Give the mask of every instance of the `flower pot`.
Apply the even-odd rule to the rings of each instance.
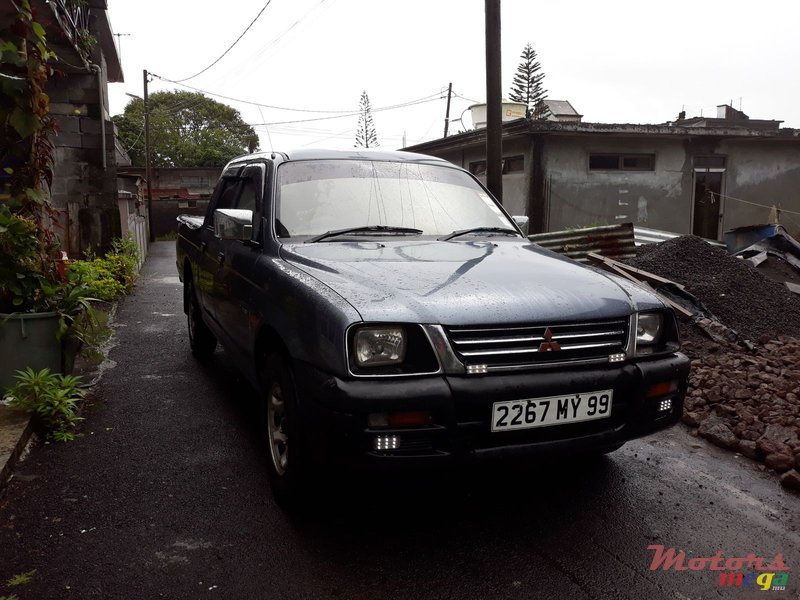
[[[57,337],[59,314],[54,311],[44,313],[26,313],[0,314],[0,392],[13,385],[16,371],[30,367],[36,371],[47,368],[54,372],[61,372],[61,360],[62,346]]]

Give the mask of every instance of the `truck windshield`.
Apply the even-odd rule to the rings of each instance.
[[[276,230],[279,237],[289,238],[294,237],[317,236],[333,230],[374,226],[401,227],[422,230],[422,234],[440,236],[472,228],[514,228],[511,223],[485,191],[464,172],[447,167],[398,162],[345,160],[315,160],[284,163],[279,167],[276,203]]]

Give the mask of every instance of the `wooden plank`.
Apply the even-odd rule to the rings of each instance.
[[[694,313],[688,310],[682,306],[656,291],[648,282],[637,279],[635,275],[626,271],[620,267],[618,262],[594,253],[586,253],[591,254],[590,259],[600,262],[606,269],[623,277],[639,285],[645,285],[657,297],[663,302],[675,310],[678,314],[687,319],[694,318]]]
[[[635,274],[640,278],[652,281],[658,284],[671,284],[676,286],[681,289],[685,289],[684,285],[662,277],[656,274],[640,269],[631,266],[608,257],[603,256],[592,252],[587,252],[587,256],[591,259],[600,262],[600,261],[604,262],[609,261],[619,268]]]

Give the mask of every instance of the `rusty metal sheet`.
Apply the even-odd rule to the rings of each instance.
[[[543,247],[578,261],[588,263],[587,252],[594,252],[601,255],[618,260],[624,260],[635,256],[634,228],[632,223],[622,223],[624,224],[575,229],[531,235],[530,240]]]

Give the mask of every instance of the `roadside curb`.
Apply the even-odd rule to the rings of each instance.
[[[22,431],[20,437],[5,463],[0,471],[0,498],[1,500],[7,487],[12,477],[13,472],[16,466],[32,438],[34,431],[33,419],[31,417]]]

